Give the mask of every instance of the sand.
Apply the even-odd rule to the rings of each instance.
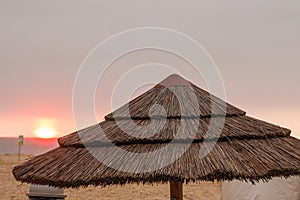
[[[99,199],[104,200],[141,200],[139,199],[148,200],[169,200],[169,185],[167,184],[141,185],[133,184],[129,184],[124,186],[112,186],[103,188],[99,187],[90,186],[86,188],[72,189],[66,189],[65,193],[67,196],[66,200],[95,200]],[[0,154],[0,190],[1,194],[0,196],[0,200],[27,200],[26,193],[29,189],[29,184],[22,184],[16,181],[13,176],[11,172],[12,168],[16,165],[24,161],[31,156],[27,155],[21,155],[21,161],[18,161],[18,155],[14,155]],[[200,183],[192,183],[184,186],[184,200],[213,200],[220,199],[220,183],[212,183],[202,182]]]

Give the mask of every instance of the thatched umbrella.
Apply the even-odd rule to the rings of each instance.
[[[201,89],[177,75],[171,75],[151,89],[105,117],[105,121],[58,139],[59,147],[46,153],[32,158],[24,163],[17,166],[13,169],[13,174],[18,181],[60,187],[75,187],[91,185],[99,185],[104,186],[113,184],[171,182],[171,198],[182,199],[182,183],[192,181],[219,181],[236,179],[254,182],[261,180],[268,180],[276,176],[300,175],[300,140],[290,136],[290,130],[247,116],[245,112],[229,104]],[[173,163],[162,164],[166,161],[157,153],[157,159],[147,159],[147,153],[152,152],[168,146],[167,158],[175,158]],[[126,156],[126,152],[133,152],[130,157],[126,158],[130,165],[130,170],[123,160],[114,160],[114,157],[122,158]],[[214,143],[213,148],[204,156],[200,156],[201,149],[205,149]],[[116,153],[110,150],[116,146],[124,151]],[[138,159],[139,153],[144,153],[143,155],[146,159],[142,162]],[[185,98],[183,103],[178,100],[178,94]],[[191,101],[192,96],[196,97],[197,102]],[[226,110],[222,109],[222,105],[226,105]],[[98,134],[100,129],[105,134]],[[219,126],[224,120],[224,126]],[[102,160],[96,159],[99,155]],[[155,104],[161,105],[153,108]],[[206,133],[210,128],[210,134]],[[116,169],[116,163],[120,168]]]

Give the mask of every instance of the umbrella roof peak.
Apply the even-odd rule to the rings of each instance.
[[[159,81],[158,85],[167,87],[174,86],[188,86],[193,85],[193,84],[182,77],[180,75],[176,74],[171,74],[160,82]]]
[[[157,118],[165,117],[169,118],[196,117],[226,116],[239,115],[245,115],[245,112],[204,90],[177,74],[172,74],[160,82],[152,88],[109,114],[105,116],[105,120],[128,119],[149,119],[150,115]],[[152,109],[154,105],[160,105],[160,107]],[[161,114],[163,113],[162,107],[165,110],[165,114]],[[180,112],[184,109],[184,113]],[[215,109],[212,109],[213,105]]]

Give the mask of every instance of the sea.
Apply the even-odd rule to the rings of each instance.
[[[55,148],[59,146],[57,140],[57,138],[46,139],[36,138],[26,138],[25,136],[23,145],[20,146],[20,153],[23,154],[38,155],[46,152]],[[19,151],[18,139],[17,137],[13,138],[5,137],[0,137],[0,154],[17,154]]]

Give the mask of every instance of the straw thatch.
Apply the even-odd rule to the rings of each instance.
[[[135,123],[129,123],[125,120],[120,121],[117,125],[115,121],[104,121],[99,124],[89,127],[80,131],[80,137],[77,132],[76,132],[61,138],[58,141],[61,147],[83,147],[82,139],[84,139],[85,145],[99,146],[105,145],[105,140],[104,135],[99,135],[97,134],[101,129],[109,139],[113,143],[117,145],[133,144],[162,143],[167,143],[174,138],[176,134],[182,136],[176,140],[186,141],[193,140],[193,142],[202,142],[204,139],[212,141],[212,140],[225,141],[236,139],[263,139],[277,137],[289,136],[291,131],[287,129],[259,120],[246,116],[237,116],[235,117],[226,117],[224,127],[219,127],[218,123],[221,119],[216,118],[213,122],[209,118],[201,119],[170,119],[166,121],[158,120],[136,120]],[[191,126],[186,126],[182,133],[178,133],[178,130],[181,125],[181,122],[185,124],[195,124],[199,123],[196,133],[194,133],[195,129]],[[207,135],[207,131],[210,124],[214,131],[211,134]],[[134,133],[139,134],[140,139],[128,134],[126,133]],[[147,127],[141,129],[140,127],[146,126],[152,122],[151,129]],[[151,137],[145,138],[145,137],[153,133],[157,133]],[[119,126],[124,127],[122,131]],[[217,133],[221,132],[220,137]],[[162,126],[161,130],[158,129]]]
[[[163,81],[148,91],[123,106],[112,113],[108,114],[105,118],[106,120],[134,119],[149,119],[149,114],[151,114],[151,118],[156,118],[160,119],[165,117],[170,118],[185,118],[221,116],[225,115],[228,116],[245,115],[245,112],[227,103],[204,90],[185,80],[172,83],[174,82],[169,83],[168,80],[179,79],[173,76]],[[198,100],[198,104],[192,101],[194,96]],[[155,107],[155,109],[150,109],[156,104],[160,105],[159,107]],[[214,113],[212,113],[212,104],[215,108]],[[180,99],[184,100],[185,102],[180,104]],[[226,111],[222,108],[226,106]],[[129,107],[129,113],[126,112]]]
[[[267,180],[275,176],[300,175],[300,140],[290,137],[290,130],[256,119],[246,116],[245,112],[229,104],[224,114],[221,108],[224,102],[183,79],[177,76],[171,76],[150,90],[130,102],[113,113],[106,116],[103,122],[63,137],[58,140],[60,147],[41,155],[35,157],[13,169],[13,173],[16,179],[20,181],[38,184],[44,184],[61,187],[74,187],[91,185],[99,185],[122,184],[134,182],[141,183],[149,182],[186,181],[208,181],[236,179],[250,181]],[[95,155],[107,155],[108,162],[114,163],[123,162],[113,158],[126,155],[114,155],[120,152],[112,152],[113,144],[129,152],[140,152],[144,153],[166,148],[167,143],[171,146],[172,151],[168,151],[170,157],[177,157],[183,148],[188,149],[185,153],[168,166],[152,171],[140,173],[145,163],[139,163],[134,156],[126,159],[136,171],[130,172],[125,168],[119,171],[111,168],[97,160],[85,147],[89,148]],[[171,91],[177,90],[179,94],[187,96],[194,90],[198,101],[198,105],[192,105],[187,98],[184,107],[186,115],[181,115],[178,101]],[[202,158],[198,155],[200,151],[208,146],[213,142],[217,142],[208,155]],[[155,104],[163,105],[167,118],[162,115],[163,111],[150,109]],[[165,161],[154,159],[148,159],[146,164],[150,167]],[[225,118],[224,128],[218,125]],[[217,108],[211,112],[212,101]],[[126,106],[129,106],[130,114],[126,113]],[[210,124],[212,128],[211,133],[207,133]],[[194,107],[199,106],[200,114]],[[105,136],[99,134],[101,128]],[[107,143],[106,137],[113,143]],[[180,128],[183,124],[185,128]]]

